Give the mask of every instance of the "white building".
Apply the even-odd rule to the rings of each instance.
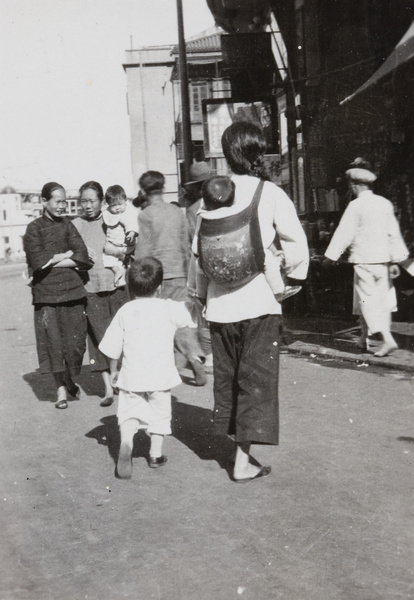
[[[135,184],[143,173],[148,170],[154,170],[162,172],[166,179],[166,194],[170,195],[172,200],[177,200],[177,160],[176,155],[173,98],[171,75],[175,60],[171,55],[172,45],[136,49],[128,51],[124,67],[127,76],[128,92],[128,108],[131,131],[131,151],[132,171]]]
[[[23,243],[23,239],[28,223],[34,219],[34,214],[32,202],[22,202],[22,196],[18,193],[9,193],[7,190],[6,193],[0,193],[0,259],[5,260],[24,258]]]
[[[166,201],[177,201],[180,176],[180,165],[183,161],[182,148],[181,99],[178,65],[178,48],[176,45],[147,47],[128,50],[123,66],[127,75],[128,111],[130,120],[132,173],[135,183],[146,170],[156,170],[162,172],[166,179]],[[186,46],[189,77],[189,91],[191,130],[194,160],[204,160],[203,149],[204,143],[202,109],[202,101],[209,98],[221,98],[230,96],[230,84],[220,75],[220,67],[222,60],[220,44],[220,32],[216,27],[187,41]],[[212,164],[214,169],[218,165]]]
[[[33,220],[41,215],[43,211],[43,206],[39,192],[26,192],[18,193],[11,188],[5,188],[0,194],[0,260],[17,260],[25,258],[23,247],[23,237],[26,231],[27,225]],[[78,208],[78,202],[76,197],[68,197],[67,201],[66,214],[69,216],[76,216]]]

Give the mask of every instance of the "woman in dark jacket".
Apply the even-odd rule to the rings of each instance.
[[[73,380],[80,372],[86,345],[85,291],[79,270],[88,270],[92,265],[85,244],[70,219],[63,216],[66,205],[66,194],[64,188],[58,183],[50,182],[45,184],[41,192],[44,209],[43,215],[29,224],[24,237],[24,249],[26,253],[29,272],[33,278],[31,283],[34,309],[34,318],[36,341],[40,372],[53,374],[57,388],[56,408],[67,408],[67,393],[79,400],[80,388]]]

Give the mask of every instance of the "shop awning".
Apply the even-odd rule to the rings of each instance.
[[[357,95],[378,82],[401,66],[414,58],[414,22],[413,22],[406,33],[397,45],[391,54],[381,66],[368,80],[353,93],[340,102],[340,106],[352,99]]]
[[[270,23],[270,9],[268,0],[207,0],[207,4],[214,17],[216,24],[229,33],[263,32]]]

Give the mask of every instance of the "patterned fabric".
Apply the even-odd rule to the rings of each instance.
[[[265,182],[258,212],[263,248],[269,248],[277,235],[280,246],[285,256],[286,272],[291,278],[302,279],[306,278],[309,262],[309,255],[306,237],[293,204],[284,191],[271,182]],[[268,314],[281,314],[281,308],[267,282],[264,274],[260,274],[245,285],[233,288],[211,282],[203,282],[200,271],[197,275],[197,294],[201,297],[207,297],[206,320],[217,322],[235,322]],[[245,175],[231,175],[236,187],[235,201],[232,206],[202,213],[204,219],[217,219],[239,213],[250,204],[258,184],[258,178]],[[193,241],[193,252],[197,255],[197,233]]]

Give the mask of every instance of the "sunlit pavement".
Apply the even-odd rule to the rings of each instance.
[[[166,442],[167,465],[159,469],[147,468],[148,442],[145,434],[136,437],[132,478],[128,482],[115,478],[115,464],[119,442],[115,417],[116,407],[100,408],[101,383],[86,370],[79,380],[87,395],[61,412],[49,401],[55,399],[52,382],[38,374],[30,293],[18,269],[0,267],[2,298],[0,307],[1,325],[0,479],[1,491],[0,600],[116,600],[120,599],[219,600],[238,598],[253,600],[384,600],[413,598],[413,483],[412,466],[413,440],[413,380],[409,370],[362,367],[340,360],[319,360],[309,353],[280,355],[281,438],[279,447],[255,446],[253,453],[258,461],[273,468],[270,476],[242,486],[232,483],[227,466],[233,443],[211,435],[212,375],[203,389],[191,385],[190,372],[187,381],[174,390],[173,434]]]

